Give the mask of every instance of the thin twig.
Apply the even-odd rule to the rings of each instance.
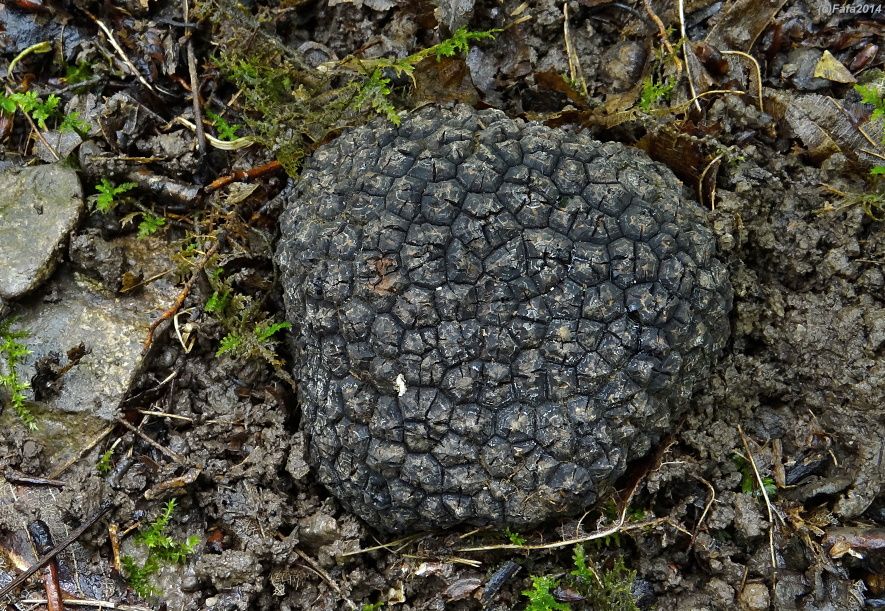
[[[138,436],[150,445],[176,462],[182,464],[186,462],[182,456],[170,449],[160,444],[136,427],[131,424],[122,417],[118,417],[116,420],[126,428]]]
[[[408,545],[422,537],[422,535],[411,535],[406,537],[385,543],[379,543],[378,545],[366,548],[359,549],[351,552],[347,552],[337,555],[340,557],[347,557],[384,549],[393,553],[402,549]],[[398,550],[392,550],[393,546],[401,546],[396,549]]]
[[[777,570],[776,557],[774,545],[774,535],[775,523],[772,505],[762,478],[750,448],[748,440],[739,424],[737,428],[747,455],[747,457],[753,469],[758,484],[765,502],[769,521],[769,540],[770,556],[772,571],[772,588],[776,584],[777,574]]]
[[[202,122],[202,113],[200,103],[200,84],[193,44],[193,28],[189,26],[185,28],[185,35],[187,39],[186,50],[191,90],[192,104],[196,129],[196,134],[200,155],[203,156],[207,153],[207,147],[205,134]],[[185,23],[189,22],[189,5],[188,0],[182,0],[183,8],[183,20]]]
[[[703,206],[703,192],[704,182],[707,174],[712,168],[716,164],[722,159],[723,155],[722,153],[708,163],[700,175],[698,182],[698,192],[701,199],[701,203]],[[715,210],[715,179],[711,191],[711,195],[710,202],[711,210]]]
[[[116,604],[110,601],[105,601],[93,599],[74,599],[66,598],[63,603],[67,606],[77,606],[102,609],[112,611],[154,611],[153,609],[145,607],[120,604]],[[32,598],[19,601],[21,604],[34,605],[46,605],[46,599]]]
[[[521,551],[551,549],[569,546],[606,537],[621,532],[626,532],[667,523],[691,538],[692,533],[668,517],[658,518],[642,522],[625,525],[627,515],[632,499],[640,487],[646,476],[660,468],[663,457],[675,443],[675,439],[671,436],[662,441],[658,449],[645,470],[631,482],[623,498],[617,522],[608,528],[589,534],[546,544],[503,544],[455,549],[454,552],[473,552],[493,550],[517,550]]]
[[[316,573],[331,587],[338,597],[346,603],[349,609],[353,611],[357,610],[357,605],[347,597],[343,593],[338,585],[332,579],[324,569],[314,560],[300,549],[296,548],[294,550],[309,566]]]
[[[144,415],[149,415],[161,417],[165,418],[176,419],[189,422],[193,422],[195,420],[193,418],[181,415],[175,414],[154,410],[149,410],[139,409],[138,412]]]
[[[219,189],[235,181],[241,181],[254,179],[270,172],[276,171],[282,168],[281,163],[275,159],[269,162],[256,167],[251,168],[248,170],[234,170],[229,174],[218,178],[205,187],[205,192],[210,193]]]
[[[756,78],[758,102],[758,107],[760,112],[764,112],[762,89],[762,83],[761,70],[758,61],[750,54],[739,51],[728,50],[721,53],[724,55],[735,55],[746,59],[752,63],[754,67],[754,71]]]
[[[64,611],[64,607],[59,579],[59,568],[56,559],[52,558],[48,561],[46,570],[44,574],[44,585],[47,602],[47,611]],[[52,535],[47,524],[42,520],[37,519],[29,523],[27,529],[37,555],[44,555],[51,551],[54,546]]]
[[[112,425],[105,428],[73,457],[55,469],[50,474],[50,478],[57,479],[61,475],[71,466],[80,460],[90,451],[102,441],[106,436],[112,432],[115,427]]]
[[[152,92],[156,93],[156,89],[144,78],[128,57],[125,52],[114,37],[110,29],[99,19],[87,11],[84,10],[93,20],[103,32],[108,39],[111,45],[120,57],[131,73],[134,76],[147,88]]]
[[[188,295],[199,274],[201,273],[205,266],[218,249],[223,238],[222,232],[219,232],[216,242],[208,249],[188,280],[171,306],[157,319],[150,324],[146,338],[143,347],[143,352],[147,352],[153,341],[153,335],[157,327],[164,321],[174,316],[180,309]]]
[[[692,534],[681,527],[676,526],[669,517],[656,518],[651,520],[625,525],[627,505],[616,523],[610,527],[584,536],[567,539],[545,544],[528,544],[524,545],[508,544],[502,544],[474,547],[458,548],[453,551],[460,553],[481,552],[493,550],[504,550],[523,551],[553,549],[570,546],[607,537],[617,533],[643,529],[667,523],[690,536]]]
[[[250,136],[242,136],[232,140],[222,140],[204,132],[204,136],[207,142],[215,148],[228,151],[240,149],[251,145],[255,143],[255,139]],[[185,118],[178,116],[173,119],[163,127],[170,127],[176,124],[181,125],[196,133],[197,128],[195,124]]]
[[[570,77],[572,83],[578,86],[581,94],[586,98],[588,94],[587,85],[583,75],[580,59],[575,51],[569,25],[569,21],[568,2],[563,3],[563,34],[565,47],[568,60]]]
[[[700,112],[701,108],[698,100],[691,73],[690,62],[688,58],[687,51],[689,40],[686,33],[684,7],[684,0],[678,0],[678,9],[680,24],[681,38],[683,46],[683,53],[685,60],[686,75],[690,91],[693,98],[696,109]]]
[[[865,154],[876,157],[880,159],[885,160],[885,156],[881,153],[863,148],[859,149],[859,151]]]
[[[65,539],[54,547],[27,570],[17,577],[0,591],[0,598],[10,593],[24,583],[34,574],[49,563],[52,559],[69,546],[108,512],[115,507],[114,503],[106,500],[93,515],[89,517]]]
[[[657,26],[662,43],[670,57],[672,57],[677,67],[677,72],[681,74],[682,68],[681,61],[672,46],[668,38],[666,27],[652,8],[650,0],[644,0],[644,6],[648,15]]]
[[[827,96],[827,98],[846,118],[859,133],[875,148],[879,148],[880,145],[868,134],[864,130],[862,126],[858,124],[847,110],[837,101],[834,98]]]
[[[695,540],[700,529],[710,510],[715,502],[716,498],[715,488],[707,480],[700,476],[692,474],[694,478],[702,482],[708,489],[710,493],[710,497],[695,527],[694,532],[692,535],[690,547],[693,547]]]
[[[60,160],[60,156],[56,150],[46,139],[28,113],[22,110],[22,114],[30,126],[32,130],[54,158],[57,162]],[[6,85],[5,90],[7,96],[12,95],[13,91]]]
[[[32,476],[15,470],[11,468],[7,468],[3,473],[3,477],[11,484],[27,486],[47,486],[61,488],[65,487],[65,482],[57,479]]]

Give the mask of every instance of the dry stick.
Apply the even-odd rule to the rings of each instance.
[[[150,445],[176,462],[183,465],[186,461],[182,456],[160,444],[136,427],[131,424],[122,417],[118,417],[116,420],[126,428],[138,436]]]
[[[635,478],[624,498],[617,523],[606,529],[590,534],[547,544],[522,545],[510,544],[503,544],[456,549],[455,552],[471,552],[493,550],[534,550],[551,549],[569,546],[606,537],[616,533],[629,531],[657,525],[663,523],[668,523],[681,532],[691,537],[691,533],[668,517],[654,519],[624,526],[628,510],[632,499],[647,475],[659,468],[663,457],[675,443],[675,439],[671,438],[662,443],[648,468]]]
[[[193,31],[192,27],[185,27],[185,34],[187,41],[186,50],[191,88],[192,102],[196,132],[199,149],[201,156],[205,156],[207,149],[206,139],[202,122],[202,114],[200,104],[200,85],[199,76],[197,70],[195,54],[193,46]],[[182,0],[183,6],[183,14],[185,23],[189,22],[189,7],[188,0]]]
[[[698,100],[697,95],[692,78],[691,70],[686,49],[689,41],[686,33],[684,7],[684,0],[679,0],[678,4],[678,8],[680,24],[681,38],[683,46],[683,53],[685,58],[686,70],[686,76],[691,94],[694,99],[694,103],[698,111],[701,112],[701,108]]]
[[[11,468],[7,468],[3,473],[3,477],[11,484],[23,486],[47,486],[61,488],[65,487],[65,482],[55,479],[33,476],[17,471]]]
[[[586,98],[588,94],[586,82],[584,78],[580,60],[575,51],[569,26],[568,2],[564,2],[563,7],[563,32],[564,40],[568,61],[571,81],[579,86],[581,94]]]
[[[574,545],[606,537],[621,532],[644,529],[666,523],[690,536],[692,534],[682,527],[677,525],[668,517],[657,518],[642,522],[624,525],[627,507],[626,505],[617,523],[609,528],[597,531],[588,535],[545,544],[532,544],[526,545],[502,544],[454,549],[454,551],[460,553],[478,552],[494,550],[510,550],[519,551],[552,549]]]
[[[51,472],[50,478],[56,479],[70,467],[81,459],[104,439],[107,435],[111,433],[115,427],[112,425],[102,430],[92,441],[91,441],[84,447],[73,457]]]
[[[762,85],[761,70],[758,61],[750,54],[739,51],[733,51],[729,50],[721,52],[724,55],[735,55],[746,59],[752,63],[754,67],[754,72],[756,77],[758,101],[758,107],[760,112],[764,112],[762,89]]]
[[[47,569],[44,575],[44,585],[47,602],[47,611],[64,611],[64,607],[59,578],[59,567],[54,557],[48,563]],[[28,525],[28,531],[34,547],[38,554],[47,554],[54,546],[51,533],[46,523],[42,520],[35,520]]]
[[[698,182],[698,191],[701,202],[700,202],[703,206],[703,192],[704,182],[707,174],[717,162],[721,160],[724,154],[720,154],[708,163],[699,177]],[[710,199],[711,210],[715,210],[715,197],[716,191],[715,186],[715,179],[711,188],[711,201]]]
[[[885,160],[885,154],[880,153],[863,148],[862,147],[859,151],[866,154],[876,157],[880,159]]]
[[[189,417],[181,415],[175,414],[154,410],[138,409],[139,413],[146,415],[150,415],[160,417],[180,420],[189,422],[193,422],[194,418]]]
[[[67,606],[75,606],[92,608],[96,608],[100,610],[121,611],[153,611],[155,610],[145,607],[120,604],[116,604],[110,601],[105,601],[93,599],[65,599],[63,603]],[[32,605],[45,605],[47,601],[44,599],[33,598],[19,601],[21,604]]]
[[[648,15],[657,26],[662,43],[668,53],[674,60],[677,66],[677,70],[680,74],[682,69],[681,61],[669,41],[667,35],[666,28],[661,20],[654,11],[649,0],[644,0],[644,6]]]
[[[861,125],[860,126],[851,115],[843,106],[830,96],[826,97],[848,120],[855,129],[875,148],[879,148],[880,146],[870,135],[865,132]],[[873,153],[878,157],[882,157],[882,155]]]
[[[706,505],[695,527],[691,540],[690,547],[693,547],[696,538],[701,526],[714,503],[716,498],[715,488],[707,480],[700,476],[693,474],[691,476],[702,482],[708,489],[710,493],[710,498]]]
[[[210,193],[219,189],[235,181],[239,181],[256,178],[268,173],[281,169],[282,165],[279,161],[274,160],[260,166],[254,167],[247,170],[235,170],[229,174],[218,178],[204,188],[206,193]]]
[[[22,110],[22,114],[26,119],[32,129],[56,161],[60,161],[60,156],[53,146],[50,145],[28,114]],[[18,54],[9,65],[7,69],[7,79],[14,84],[13,71],[16,63],[21,59],[41,46],[50,43],[43,42],[32,46]],[[9,86],[5,86],[5,91],[7,96],[11,96],[13,93]],[[46,51],[36,51],[41,53]]]
[[[737,428],[747,455],[749,461],[752,467],[758,484],[765,501],[769,522],[769,537],[770,557],[772,569],[772,586],[774,587],[776,583],[777,573],[776,557],[774,545],[774,534],[775,522],[771,503],[763,481],[756,464],[747,439],[740,425]]]
[[[356,604],[343,594],[339,586],[333,581],[329,575],[320,565],[304,552],[298,548],[294,548],[294,550],[309,566],[316,573],[329,585],[340,599],[346,602],[348,607],[353,611],[357,609]]]
[[[242,136],[233,140],[222,140],[204,132],[207,143],[220,150],[232,151],[249,146],[255,143],[255,139],[250,136]],[[179,124],[187,128],[196,133],[196,125],[190,121],[178,115],[163,127]]]
[[[94,514],[87,519],[65,539],[54,547],[27,570],[16,578],[0,591],[0,598],[8,594],[28,580],[31,576],[42,568],[61,552],[69,546],[108,512],[115,507],[114,503],[106,500]]]
[[[359,549],[355,551],[347,552],[337,555],[340,557],[346,557],[384,549],[392,553],[395,553],[415,541],[423,537],[425,535],[411,535],[406,537],[385,543],[378,543],[378,545],[366,548]],[[391,548],[397,545],[401,546],[395,550]]]
[[[124,63],[133,75],[147,88],[152,92],[156,94],[156,89],[144,78],[128,57],[125,52],[114,37],[110,29],[100,20],[87,10],[81,8],[98,26],[108,39],[110,44],[121,58]]]
[[[218,249],[223,237],[223,233],[219,232],[216,242],[207,250],[202,259],[176,298],[171,307],[164,312],[157,320],[153,321],[149,327],[147,336],[143,346],[143,353],[146,353],[153,341],[153,335],[157,327],[165,320],[169,319],[179,311],[188,295],[199,274]]]

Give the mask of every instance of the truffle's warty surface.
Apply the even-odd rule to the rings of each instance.
[[[728,338],[731,289],[700,208],[681,197],[680,184],[666,168],[621,145],[511,119],[497,111],[475,111],[461,105],[453,109],[425,108],[404,118],[400,128],[379,122],[346,133],[314,153],[288,197],[278,251],[288,316],[296,327],[304,428],[309,440],[309,456],[323,484],[351,510],[379,529],[397,531],[443,527],[461,523],[523,526],[588,506],[624,471],[628,461],[645,453],[686,406],[693,385]]]

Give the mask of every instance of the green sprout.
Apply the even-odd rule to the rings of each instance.
[[[399,125],[401,120],[395,107],[389,99],[392,92],[391,79],[384,75],[387,69],[400,76],[404,75],[413,80],[416,67],[420,62],[429,57],[435,57],[436,61],[469,52],[471,42],[494,39],[496,34],[503,30],[497,28],[484,31],[472,31],[462,26],[450,37],[433,46],[421,50],[401,59],[381,58],[361,61],[360,65],[370,70],[360,86],[352,104],[354,108],[362,109],[369,106],[377,114],[385,116],[393,125]]]
[[[526,611],[570,611],[571,607],[568,604],[557,601],[552,592],[559,585],[559,581],[553,577],[545,576],[532,576],[532,588],[527,590],[522,591],[522,595],[528,598],[529,601],[526,607]]]
[[[218,290],[215,290],[206,302],[204,306],[205,311],[212,314],[219,314],[225,311],[231,300],[231,290],[224,288]]]
[[[757,479],[751,463],[745,459],[742,455],[735,453],[734,457],[734,461],[741,473],[741,491],[745,494],[751,494],[758,497],[761,493],[758,487]],[[770,476],[762,477],[762,483],[769,498],[773,498],[777,493],[777,487],[774,479]]]
[[[281,330],[290,328],[292,323],[286,322],[278,322],[274,323],[266,322],[260,322],[255,324],[250,335],[246,336],[233,332],[227,334],[221,341],[215,356],[221,356],[227,353],[239,353],[243,356],[247,356],[258,347],[269,348],[273,335]]]
[[[85,133],[89,131],[90,127],[88,123],[80,119],[79,113],[75,112],[65,114],[61,122],[58,127],[58,130],[63,132],[68,131]]]
[[[101,475],[106,475],[110,472],[112,468],[112,464],[111,460],[113,453],[113,447],[102,454],[96,464],[96,468],[97,472]]]
[[[503,533],[508,540],[509,540],[511,544],[516,545],[522,546],[526,544],[526,539],[522,535],[517,532],[513,531],[509,528],[505,528]]]
[[[0,109],[11,115],[18,109],[32,118],[42,130],[47,130],[46,121],[57,115],[60,98],[52,93],[44,100],[31,90],[23,93],[17,92],[6,94],[0,93]]]
[[[110,212],[116,206],[117,202],[116,197],[121,194],[134,188],[138,185],[133,182],[126,182],[116,185],[106,178],[102,177],[100,184],[95,187],[98,194],[96,201],[96,209],[104,213]]]
[[[138,238],[144,238],[156,233],[159,229],[165,225],[166,221],[164,217],[153,214],[149,212],[144,212],[138,227]]]
[[[80,61],[75,66],[67,65],[64,80],[67,85],[72,85],[84,82],[92,77],[93,73],[91,65],[85,61]]]
[[[865,85],[858,84],[854,86],[855,91],[861,96],[862,103],[870,105],[874,108],[871,116],[871,120],[883,120],[885,123],[885,82],[882,83]],[[880,164],[873,167],[870,171],[870,175],[875,177],[880,176],[885,176],[885,164]],[[885,126],[883,126],[882,142],[885,143]],[[880,206],[885,207],[885,203],[880,202]],[[883,196],[878,194],[880,201]]]
[[[240,130],[243,126],[236,124],[231,124],[223,117],[211,111],[206,110],[205,114],[212,124],[216,131],[217,137],[222,140],[229,141],[236,140],[238,137],[236,132]]]
[[[639,99],[637,104],[640,109],[647,111],[669,98],[676,85],[676,81],[669,77],[662,83],[656,82],[650,75],[644,79]]]

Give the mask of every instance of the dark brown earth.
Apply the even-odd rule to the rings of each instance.
[[[0,498],[0,547],[27,557],[22,564],[9,559],[0,580],[7,582],[34,558],[23,526],[42,517],[59,541],[108,499],[117,508],[59,558],[63,588],[78,596],[155,609],[356,609],[378,602],[391,609],[523,609],[532,575],[559,579],[558,600],[574,609],[596,608],[569,584],[574,542],[536,550],[511,544],[521,539],[529,546],[585,539],[588,562],[605,574],[619,558],[636,573],[631,592],[642,609],[859,609],[885,606],[882,554],[885,468],[885,225],[837,194],[870,192],[869,161],[842,140],[829,147],[809,144],[801,122],[782,109],[825,108],[827,95],[866,118],[850,85],[812,76],[824,48],[849,67],[873,44],[872,59],[852,69],[855,77],[883,67],[882,15],[830,15],[827,2],[788,0],[753,30],[762,9],[747,11],[742,26],[729,25],[731,3],[686,3],[687,37],[715,42],[721,51],[742,46],[761,62],[766,113],[758,111],[756,95],[717,94],[706,97],[701,115],[643,113],[623,122],[586,119],[638,84],[661,45],[643,4],[569,3],[571,35],[588,87],[580,100],[559,75],[569,73],[561,5],[538,1],[523,11],[533,19],[473,45],[454,85],[459,100],[574,130],[581,121],[596,139],[639,143],[683,178],[687,196],[699,197],[685,158],[711,159],[721,152],[713,193],[706,182],[704,206],[735,293],[729,344],[708,378],[697,386],[686,415],[646,461],[638,461],[616,485],[618,492],[579,518],[560,518],[521,533],[463,528],[391,541],[362,524],[322,488],[309,468],[286,343],[277,346],[282,362],[270,365],[264,353],[215,355],[229,329],[203,306],[223,280],[267,316],[282,321],[282,298],[272,261],[283,176],[264,176],[241,204],[216,194],[198,205],[174,196],[227,171],[261,164],[263,152],[211,153],[199,164],[188,131],[164,132],[164,122],[187,110],[181,103],[161,104],[124,72],[91,86],[72,101],[97,127],[76,153],[86,194],[107,174],[126,181],[125,157],[163,155],[169,160],[149,167],[177,185],[134,191],[139,203],[167,216],[167,226],[147,242],[135,239],[125,217],[135,206],[84,214],[52,279],[30,294],[1,304],[0,315],[36,316],[73,292],[74,273],[100,296],[84,302],[114,312],[141,307],[142,328],[128,333],[139,347],[149,324],[168,306],[223,230],[216,260],[219,276],[198,272],[178,323],[186,336],[180,342],[172,325],[162,324],[117,413],[165,448],[161,451],[96,409],[58,413],[42,408],[76,379],[78,364],[58,373],[71,356],[63,337],[42,350],[59,354],[42,363],[44,398],[34,405],[41,431],[29,432],[6,407],[0,441],[3,469],[64,480],[64,487],[28,486],[9,471]],[[374,0],[370,3],[293,3],[272,7],[267,27],[291,46],[329,60],[363,50],[366,57],[404,55],[439,41],[438,23],[481,29],[506,25],[518,3],[445,3],[439,7]],[[150,521],[173,495],[177,502],[168,533],[178,541],[195,534],[201,541],[186,563],[166,565],[154,580],[160,595],[140,601],[115,570],[107,526]],[[173,72],[187,79],[181,30],[146,20],[181,20],[180,6],[161,3],[146,10],[131,1],[135,21],[111,15],[141,73],[171,89]],[[48,16],[5,5],[0,39],[7,62],[29,44],[63,35]],[[64,49],[99,58],[96,25],[76,9],[65,18],[85,42]],[[26,122],[4,140],[3,167],[22,165],[28,157]],[[425,79],[396,99],[405,108],[442,93]],[[140,306],[122,307],[114,291],[164,273],[139,294]],[[210,28],[205,25],[196,46],[202,72],[208,76]],[[756,91],[747,74],[706,88]],[[676,8],[651,3],[664,25],[680,29]],[[99,474],[95,464],[117,439],[109,474]],[[158,116],[132,118],[130,95]],[[44,596],[36,580],[9,600]],[[123,537],[123,553],[144,557],[131,535]],[[667,135],[675,124],[692,143],[686,148]],[[77,453],[111,424],[113,428],[90,451]],[[753,467],[769,486],[771,514]],[[683,78],[671,106],[688,99]],[[182,258],[186,241],[198,252]]]

